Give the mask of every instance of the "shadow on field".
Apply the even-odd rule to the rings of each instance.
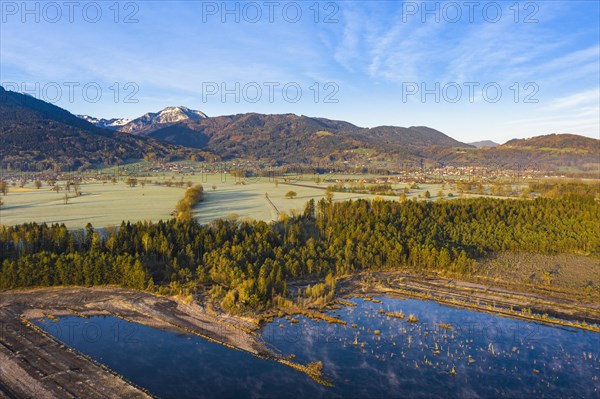
[[[203,219],[213,219],[224,218],[233,213],[243,214],[256,208],[264,208],[266,205],[263,200],[264,194],[256,193],[221,191],[210,191],[206,190],[204,200],[194,210],[194,217],[200,217]]]

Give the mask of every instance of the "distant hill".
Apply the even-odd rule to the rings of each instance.
[[[6,90],[0,86],[0,162],[3,167],[32,170],[55,169],[67,170],[88,167],[94,164],[112,165],[119,164],[131,159],[139,159],[149,156],[159,159],[169,159],[177,157],[190,157],[195,153],[198,158],[202,157],[199,151],[182,148],[155,140],[102,129],[58,107],[30,96]]]
[[[403,127],[389,126],[362,128],[347,122],[292,114],[271,115],[252,113],[212,117],[207,117],[204,113],[183,107],[170,107],[155,113],[149,113],[131,121],[98,119],[88,116],[78,117],[58,107],[23,94],[7,91],[0,87],[0,162],[3,167],[34,170],[87,168],[93,165],[113,165],[143,158],[159,160],[193,159],[228,160],[238,159],[257,160],[274,165],[290,164],[345,163],[352,165],[396,169],[403,164],[456,165],[490,166],[505,169],[531,169],[569,173],[597,174],[600,167],[599,152],[600,140],[569,134],[558,134],[512,140],[500,146],[480,148],[460,142],[435,129],[422,126]],[[119,131],[109,130],[118,126]]]
[[[455,164],[485,166],[516,170],[538,170],[569,175],[580,176],[600,177],[600,140],[572,134],[552,134],[525,139],[515,139],[497,147],[472,150],[449,152],[445,154],[438,153],[437,158],[448,164]]]
[[[408,127],[383,126],[372,128],[362,128],[347,122],[290,114],[271,115],[252,113],[213,117],[207,117],[204,113],[180,106],[167,108],[155,113],[149,113],[121,127],[119,131],[155,138],[175,144],[206,150],[226,159],[239,158],[269,160],[277,162],[305,162],[359,159],[389,159],[397,157],[416,159],[421,157],[420,150],[425,147],[458,148],[470,148],[470,146],[455,140],[439,131],[426,127]]]
[[[500,144],[497,143],[490,140],[483,140],[485,141],[480,141],[468,143],[468,144],[477,148],[491,148],[499,146]]]
[[[385,126],[362,128],[347,122],[292,114],[278,114],[272,115],[253,113],[208,117],[204,113],[180,106],[172,107],[135,119],[120,129],[137,135],[154,138],[175,144],[204,150],[224,159],[260,160],[278,164],[334,162],[347,162],[362,165],[397,165],[405,162],[414,164],[422,161],[436,165],[467,165],[517,169],[531,169],[554,171],[570,171],[574,170],[588,172],[598,168],[598,151],[593,145],[594,139],[573,135],[550,135],[524,140],[512,140],[502,146],[489,140],[467,144],[458,141],[437,130],[422,126],[403,127]]]
[[[427,148],[434,149],[469,148],[470,146],[455,140],[441,132],[427,127],[408,127],[382,126],[371,128],[361,128],[347,122],[289,114],[279,115],[242,114],[230,117],[229,124],[220,129],[221,120],[203,130],[210,139],[207,148],[216,153],[229,156],[278,159],[296,162],[307,161],[330,161],[383,162],[401,160],[418,160],[423,157],[423,150]],[[210,124],[212,120],[207,120],[204,124]]]
[[[569,149],[594,150],[598,151],[600,140],[573,134],[550,134],[524,139],[513,139],[502,145],[505,147],[536,148],[541,149],[545,148],[552,149]]]

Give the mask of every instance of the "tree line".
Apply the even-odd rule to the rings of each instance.
[[[320,279],[329,276],[327,284],[307,290],[303,295],[316,299],[320,295],[331,295],[331,290],[325,289],[333,277],[369,270],[406,267],[416,271],[438,271],[460,274],[476,273],[477,260],[495,251],[527,251],[543,253],[600,253],[600,205],[588,196],[570,196],[562,198],[537,198],[532,200],[481,198],[440,202],[418,201],[393,202],[380,200],[335,201],[329,196],[319,201],[308,200],[303,213],[272,224],[256,221],[217,220],[207,225],[200,225],[189,216],[156,222],[123,222],[119,228],[97,231],[90,225],[82,231],[70,231],[64,226],[32,223],[9,227],[0,227],[0,288],[71,285],[88,286],[110,284],[162,293],[189,294],[204,288],[227,310],[260,309],[280,304],[288,295],[287,282],[300,279]],[[203,191],[190,188],[183,202],[190,205],[201,196]]]
[[[192,208],[204,199],[204,190],[202,184],[197,185],[192,187],[188,187],[185,194],[183,199],[179,201],[176,206],[177,216],[179,220],[192,220]]]

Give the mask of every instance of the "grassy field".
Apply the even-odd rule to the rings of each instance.
[[[319,200],[324,197],[329,184],[322,181],[323,177],[341,179],[360,179],[377,177],[372,175],[325,175],[315,182],[315,176],[295,176],[289,184],[278,178],[278,184],[271,178],[266,177],[248,178],[241,181],[230,174],[223,173],[201,174],[182,173],[167,171],[144,176],[147,182],[144,186],[129,187],[123,177],[115,183],[87,179],[81,185],[82,195],[77,197],[73,191],[67,193],[70,197],[66,205],[64,200],[66,191],[55,192],[45,183],[37,190],[31,180],[22,188],[11,186],[7,195],[2,197],[4,205],[0,210],[0,224],[12,225],[30,222],[64,223],[70,228],[82,228],[89,222],[98,227],[118,225],[124,220],[133,222],[143,220],[157,221],[170,218],[176,204],[185,194],[185,187],[167,186],[155,183],[184,181],[204,185],[205,199],[194,210],[194,217],[203,224],[219,218],[237,217],[269,221],[278,219],[278,214],[290,214],[302,211],[306,202],[311,199]],[[420,184],[418,189],[411,189],[406,198],[424,198],[426,190],[430,192],[432,201],[438,199],[440,189],[447,200],[449,192],[458,197],[457,188],[449,184],[444,187],[439,184]],[[335,192],[333,201],[378,197],[390,200],[398,200],[399,196],[380,196],[369,194],[343,193]],[[295,191],[298,195],[292,199],[285,197],[288,191]],[[407,184],[393,184],[392,189],[404,189]],[[65,182],[58,181],[57,185],[65,188]]]
[[[587,256],[575,254],[559,254],[553,255],[529,253],[500,253],[490,257],[479,264],[477,274],[486,277],[511,282],[577,290],[583,290],[592,294],[599,295],[598,287],[600,287],[600,258],[596,256]]]
[[[73,191],[67,193],[70,197],[67,204],[64,203],[65,191],[54,192],[44,183],[40,189],[36,189],[31,181],[22,188],[10,187],[8,194],[2,197],[5,205],[0,209],[0,224],[12,225],[30,222],[64,223],[70,228],[82,228],[89,222],[98,227],[102,227],[119,224],[124,220],[135,221],[168,219],[177,202],[184,196],[185,188],[156,185],[154,181],[167,181],[171,177],[161,176],[150,176],[145,186],[130,187],[122,180],[114,184],[109,182],[85,182],[81,184],[82,196],[76,197]],[[207,176],[186,176],[185,181],[195,184],[202,183],[205,189],[205,200],[194,209],[194,216],[202,223],[207,223],[214,219],[234,216],[269,221],[277,218],[277,213],[265,196],[266,192],[279,212],[289,214],[295,210],[301,211],[308,200],[312,198],[318,200],[324,197],[326,184],[321,182],[320,188],[299,187],[281,183],[277,185],[267,178],[250,179],[243,184],[237,184],[231,175],[216,174]],[[363,198],[373,196],[358,194],[335,193],[335,200]],[[298,193],[295,199],[289,199],[284,196],[290,189]],[[317,184],[307,181],[298,181],[302,184]],[[64,187],[64,182],[57,182],[58,185]],[[397,197],[385,197],[393,200]]]
[[[251,218],[268,221],[277,219],[277,212],[291,214],[296,211],[301,212],[308,200],[313,199],[317,201],[325,196],[327,183],[315,183],[310,179],[293,181],[294,183],[316,187],[306,187],[283,183],[276,184],[267,178],[247,179],[244,184],[238,184],[230,177],[225,181],[219,176],[208,176],[203,183],[206,192],[205,199],[195,210],[194,216],[202,223],[207,223],[215,219],[234,215],[241,218]],[[334,200],[343,200],[363,198],[373,198],[373,195],[346,193],[334,193]],[[290,190],[297,193],[296,197],[292,199],[285,197]],[[398,200],[397,196],[384,198]],[[274,207],[268,201],[265,194],[267,194]]]
[[[31,183],[23,188],[11,188],[7,196],[3,197],[5,204],[0,211],[0,224],[11,225],[29,222],[65,223],[69,228],[76,228],[83,227],[89,222],[98,227],[117,225],[123,220],[156,220],[170,218],[169,214],[173,209],[177,201],[183,197],[185,189],[148,184],[143,188],[139,186],[132,188],[120,181],[116,184],[95,182],[81,184],[82,195],[76,198],[71,190],[69,202],[64,204],[65,192],[61,190],[58,194],[45,185],[39,189],[33,188]]]

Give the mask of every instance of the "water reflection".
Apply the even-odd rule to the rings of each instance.
[[[380,297],[375,302],[358,298],[353,299],[356,305],[328,311],[346,321],[346,325],[330,324],[300,316],[277,319],[263,329],[263,339],[282,354],[302,363],[322,361],[326,375],[334,380],[335,387],[322,387],[307,376],[281,364],[256,358],[248,353],[232,350],[197,337],[153,329],[112,317],[95,317],[88,319],[69,317],[57,321],[41,320],[37,323],[67,344],[91,356],[136,383],[164,398],[234,397],[293,398],[343,397],[362,398],[439,397],[597,397],[600,391],[600,334],[565,328],[558,328],[440,305],[434,302]],[[419,322],[408,322],[411,313]]]

